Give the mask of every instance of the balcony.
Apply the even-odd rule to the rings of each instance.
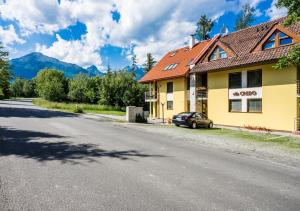
[[[201,100],[202,99],[207,99],[207,91],[198,91],[195,93],[197,93],[196,97],[198,97],[196,98]]]
[[[145,102],[157,102],[158,98],[158,92],[154,91],[147,91],[149,92],[145,92]]]

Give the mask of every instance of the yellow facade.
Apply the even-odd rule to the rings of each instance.
[[[296,86],[297,76],[297,70],[295,66],[281,71],[273,69],[271,63],[270,65],[254,66],[256,67],[235,69],[228,71],[219,71],[221,72],[208,73],[208,117],[213,120],[215,124],[243,127],[244,126],[263,127],[275,130],[295,131],[295,120],[297,117],[297,90]],[[232,72],[251,70],[255,70],[258,69],[262,69],[262,113],[235,113],[229,112],[229,93],[228,84],[229,86],[228,74]]]
[[[165,119],[170,118],[172,118],[172,116],[181,112],[188,111],[189,109],[188,99],[189,97],[189,92],[187,89],[188,84],[187,81],[188,79],[185,77],[179,77],[181,78],[176,78],[172,79],[159,81],[157,82],[158,98],[157,102],[153,103],[152,107],[153,111],[153,117],[158,118],[163,118],[163,114]],[[173,109],[168,111],[167,106],[167,83],[169,82],[173,82]],[[152,88],[154,91],[154,84]]]

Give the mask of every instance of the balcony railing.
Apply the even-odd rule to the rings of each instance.
[[[145,101],[147,102],[151,102],[149,101],[153,102],[156,102],[158,98],[158,92],[154,91],[147,91],[149,92],[145,92]]]
[[[300,80],[297,80],[297,96],[300,97]]]
[[[207,91],[197,91],[197,95],[196,95],[198,99],[207,99]]]

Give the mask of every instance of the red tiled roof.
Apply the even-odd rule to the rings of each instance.
[[[247,65],[253,65],[259,63],[269,63],[278,59],[283,56],[287,55],[289,50],[295,45],[293,44],[265,50],[261,51],[253,51],[254,49],[270,31],[277,24],[281,25],[286,18],[281,18],[275,20],[260,24],[256,26],[251,27],[234,32],[220,38],[218,42],[219,42],[225,45],[234,52],[235,52],[236,56],[224,59],[220,59],[213,61],[204,61],[197,63],[191,72],[203,72],[217,70],[222,70],[239,67]],[[298,36],[300,35],[300,22],[284,28]]]
[[[177,77],[184,76],[189,72],[189,65],[187,65],[191,62],[192,58],[193,60],[201,54],[202,50],[204,50],[206,46],[210,45],[210,44],[212,40],[206,40],[208,41],[204,41],[197,43],[191,50],[188,46],[179,49],[168,52],[142,79],[138,82],[144,83],[148,83],[147,82]],[[178,64],[174,69],[168,70],[164,70],[166,66],[170,65],[171,64],[176,64],[174,63]],[[175,52],[177,53],[173,56],[171,55]]]

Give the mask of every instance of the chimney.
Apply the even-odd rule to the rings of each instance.
[[[193,33],[191,36],[190,34],[189,48],[192,49],[196,43],[196,41],[194,37],[195,36]]]

